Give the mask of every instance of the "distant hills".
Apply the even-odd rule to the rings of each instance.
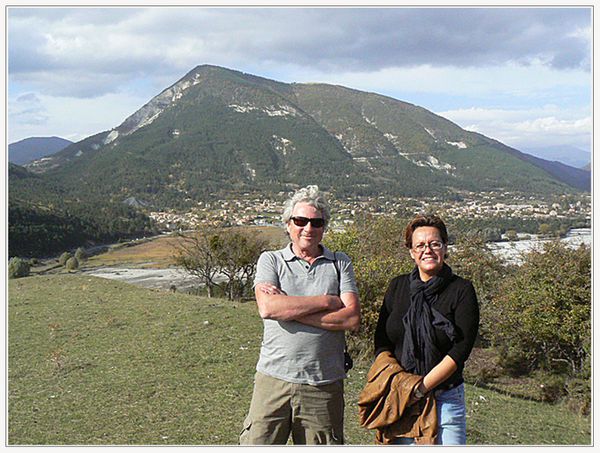
[[[528,154],[550,161],[556,161],[577,168],[585,168],[591,161],[591,153],[574,146],[549,146],[544,147],[524,148],[522,151]]]
[[[9,162],[21,165],[27,164],[33,161],[53,154],[65,148],[74,142],[58,137],[53,136],[51,137],[37,137],[27,138],[8,145],[9,158]]]
[[[92,239],[96,230],[102,230],[105,238],[137,234],[153,228],[137,214],[144,210],[189,209],[199,201],[250,193],[269,195],[314,183],[340,197],[375,196],[381,195],[453,198],[465,191],[503,191],[548,195],[590,190],[590,172],[530,156],[483,135],[467,131],[448,120],[420,107],[388,97],[328,84],[283,83],[220,67],[205,65],[197,67],[155,97],[114,129],[103,131],[72,144],[48,157],[21,166],[9,166],[9,204],[12,209],[9,224],[29,219],[19,234],[35,230],[36,219],[58,212],[62,223],[74,226],[74,219],[80,220]]]

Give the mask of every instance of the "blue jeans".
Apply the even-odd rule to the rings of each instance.
[[[444,445],[466,445],[466,408],[464,390],[464,384],[460,385],[447,391],[436,393],[435,396],[437,406],[438,426],[438,430],[437,443]],[[394,444],[403,445],[410,445],[414,444],[414,438],[399,438],[394,441]]]

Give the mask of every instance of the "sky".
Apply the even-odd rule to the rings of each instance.
[[[588,7],[362,7],[355,5],[328,7],[304,7],[190,7],[8,7],[7,12],[7,143],[12,143],[28,137],[57,136],[76,141],[114,127],[197,65],[213,64],[284,82],[324,82],[377,93],[426,108],[468,130],[478,132],[521,150],[565,145],[590,152],[592,129],[592,10]]]

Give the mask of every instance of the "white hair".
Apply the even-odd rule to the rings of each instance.
[[[325,229],[330,221],[330,208],[323,192],[319,191],[318,185],[310,185],[296,191],[285,203],[282,218],[283,223],[286,224],[290,221],[295,205],[299,203],[305,203],[319,210],[325,223]]]

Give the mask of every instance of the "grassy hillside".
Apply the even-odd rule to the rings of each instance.
[[[8,337],[8,445],[73,444],[234,445],[250,401],[254,369],[261,341],[262,326],[254,304],[205,299],[182,294],[148,290],[122,283],[75,274],[59,274],[9,280]],[[591,444],[590,419],[577,417],[561,407],[517,399],[468,385],[467,394],[469,442],[476,444]],[[351,372],[346,384],[346,441],[350,444],[372,444],[373,434],[358,426],[356,401],[364,382],[367,367],[359,365]]]

